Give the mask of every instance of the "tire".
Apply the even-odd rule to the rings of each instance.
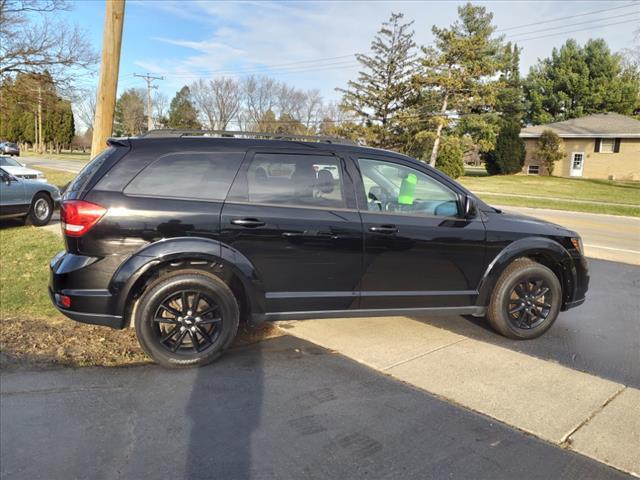
[[[159,365],[172,368],[201,366],[210,363],[219,357],[231,344],[237,333],[239,321],[239,309],[237,300],[227,285],[215,276],[196,270],[184,270],[161,277],[150,285],[142,296],[136,309],[134,322],[138,340],[143,350]]]
[[[51,219],[53,212],[53,203],[50,196],[45,193],[40,192],[33,197],[30,209],[27,218],[27,222],[32,225],[40,227],[48,224]]]
[[[499,278],[492,294],[487,314],[490,325],[499,333],[511,339],[532,339],[541,336],[553,325],[559,313],[562,301],[562,290],[559,280],[553,272],[545,266],[526,258],[520,258],[513,261],[504,271]]]

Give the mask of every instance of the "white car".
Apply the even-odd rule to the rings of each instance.
[[[5,156],[0,156],[0,165],[5,171],[14,176],[22,179],[33,180],[46,183],[47,180],[43,172],[33,169],[27,167],[11,157]]]

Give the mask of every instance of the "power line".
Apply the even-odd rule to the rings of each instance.
[[[517,40],[518,43],[525,41],[540,39],[545,38],[572,33],[590,30],[594,28],[600,28],[604,27],[624,24],[631,23],[637,23],[640,18],[635,18],[630,20],[599,25],[561,32],[555,33],[539,36],[526,38]]]
[[[628,17],[636,14],[635,12],[631,14],[627,13],[612,16],[601,18],[594,20],[589,20],[581,22],[572,23],[572,26],[588,24],[595,22],[600,22],[622,17]],[[552,27],[525,32],[514,34],[508,37],[512,39],[514,37],[525,36],[536,33],[556,30],[568,27],[565,25],[560,26]]]
[[[558,21],[596,14],[630,7],[631,6],[636,6],[640,5],[640,2],[633,2],[628,4],[620,6],[604,9],[580,13],[569,16],[561,17],[557,17],[553,19],[550,19],[539,22],[537,22],[510,27],[503,29],[497,30],[496,33],[500,33],[527,27],[532,26],[536,26],[547,23],[553,23]]]

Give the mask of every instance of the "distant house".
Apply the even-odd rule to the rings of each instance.
[[[523,128],[519,136],[525,141],[526,153],[523,173],[532,175],[543,174],[543,167],[535,157],[537,146],[537,140],[546,129],[552,130],[562,138],[564,145],[565,158],[555,164],[553,176],[580,177],[597,179],[640,180],[640,121],[615,113],[604,113],[543,125]]]

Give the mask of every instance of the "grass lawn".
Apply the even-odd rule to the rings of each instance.
[[[61,189],[74,179],[76,175],[75,173],[68,172],[60,170],[38,167],[37,169],[45,174],[48,182],[59,187]]]
[[[515,175],[507,176],[467,176],[457,179],[465,186],[474,192],[483,192],[478,194],[482,199],[490,203],[504,205],[523,206],[619,215],[640,216],[640,182],[626,181],[615,181],[588,179],[575,179],[555,177]],[[519,195],[524,197],[514,197],[503,194]],[[525,196],[546,197],[544,198],[529,198]]]
[[[90,152],[85,153],[79,152],[72,152],[74,153],[67,152],[63,152],[59,154],[55,153],[48,153],[40,154],[35,152],[29,151],[23,151],[20,156],[35,158],[44,158],[62,160],[74,160],[83,162],[87,163],[90,159]]]

